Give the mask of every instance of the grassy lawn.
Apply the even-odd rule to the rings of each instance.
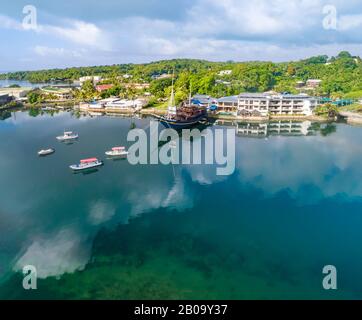
[[[362,113],[362,105],[357,103],[355,104],[353,104],[348,106],[344,106],[338,109],[342,110],[340,111],[344,111],[355,112]]]
[[[158,110],[167,110],[168,106],[168,102],[162,102],[164,103],[160,103],[153,106],[152,107]]]

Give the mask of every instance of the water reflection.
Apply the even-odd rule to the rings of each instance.
[[[235,127],[236,133],[238,136],[245,137],[257,137],[264,138],[270,136],[306,136],[315,135],[319,132],[321,135],[326,136],[335,133],[337,129],[336,125],[333,123],[315,123],[308,121],[287,120],[263,122],[243,122],[227,120],[217,120],[214,124],[221,126]]]
[[[11,112],[7,111],[0,111],[0,120],[5,120],[11,117]]]

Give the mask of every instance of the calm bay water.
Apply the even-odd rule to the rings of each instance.
[[[52,83],[53,82],[45,83],[34,83],[24,80],[11,80],[7,79],[5,80],[0,80],[0,88],[5,87],[7,87],[13,85],[19,85],[20,87],[37,88],[43,87],[55,84],[65,84],[69,85],[69,83],[56,82]]]
[[[216,176],[214,166],[166,166],[160,165],[132,166],[126,161],[105,161],[105,166],[88,174],[73,174],[67,167],[82,158],[96,156],[104,160],[104,152],[116,145],[130,145],[125,139],[131,127],[148,128],[149,119],[76,117],[68,113],[30,117],[26,112],[15,112],[0,123],[0,298],[67,298],[94,299],[177,298],[245,299],[254,298],[362,298],[362,179],[362,128],[343,124],[323,125],[306,123],[291,125],[292,131],[278,124],[265,124],[258,126],[258,138],[245,136],[246,124],[239,124],[236,140],[236,172],[228,177]],[[22,289],[21,269],[26,263],[37,267],[39,279],[38,290],[30,292]],[[322,267],[332,264],[338,269],[338,291],[325,291],[322,287]],[[65,129],[79,132],[80,140],[70,145],[59,143],[54,138]],[[57,153],[45,158],[37,157],[36,151],[46,147],[55,147]]]

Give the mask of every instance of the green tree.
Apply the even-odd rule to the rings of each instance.
[[[27,96],[28,100],[29,103],[34,104],[42,102],[43,99],[41,94],[37,92],[33,91],[31,92],[29,92]]]
[[[350,58],[353,56],[347,51],[341,51],[338,55],[337,57],[340,58]]]
[[[86,80],[82,86],[81,91],[83,100],[87,100],[88,101],[94,99],[97,94],[97,91],[95,90],[93,82],[91,80]]]

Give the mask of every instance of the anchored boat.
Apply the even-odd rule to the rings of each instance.
[[[39,151],[38,154],[40,156],[46,156],[54,153],[55,151],[55,149],[51,148],[47,149],[44,149]]]
[[[55,137],[60,141],[69,141],[77,139],[79,137],[78,134],[74,133],[71,131],[65,131],[63,135],[61,136]]]
[[[104,153],[108,156],[115,157],[126,157],[128,154],[128,152],[125,147],[113,147],[112,150],[106,152]]]
[[[167,128],[171,128],[178,129],[189,128],[198,124],[201,122],[207,122],[207,109],[199,104],[194,102],[191,98],[191,85],[190,88],[190,95],[189,100],[182,103],[179,107],[175,106],[174,102],[174,85],[172,81],[172,89],[170,102],[166,116],[154,116]]]
[[[70,166],[71,169],[75,171],[79,171],[87,169],[89,169],[101,166],[103,165],[103,162],[99,160],[96,158],[88,158],[90,159],[85,159],[81,160],[79,164],[75,164]]]

